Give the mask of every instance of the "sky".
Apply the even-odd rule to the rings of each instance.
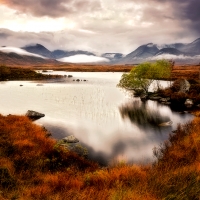
[[[152,42],[158,44],[182,42],[186,43],[191,42],[200,37],[200,0],[0,0],[0,45],[20,47],[30,44],[39,43],[51,50],[59,49],[68,50],[84,50],[101,53],[117,52],[127,54],[135,50],[138,46]]]

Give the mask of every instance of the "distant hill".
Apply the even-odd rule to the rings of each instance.
[[[171,59],[178,63],[183,64],[185,63],[190,64],[199,64],[200,62],[200,38],[197,39],[191,43],[186,44],[182,43],[167,44],[161,45],[150,43],[140,46],[138,48],[132,52],[128,54],[123,58],[119,59],[116,63],[123,64],[133,64],[140,63],[146,61],[153,61],[159,59]]]
[[[179,56],[180,55],[184,55],[186,54],[182,52],[175,48],[164,48],[160,50],[153,56],[163,55],[164,54],[169,54]]]
[[[20,64],[24,65],[25,64],[36,65],[44,63],[59,63],[59,61],[65,62],[80,63],[91,63],[94,59],[94,63],[121,64],[136,64],[147,61],[152,61],[160,59],[169,59],[173,60],[177,63],[184,64],[200,64],[200,37],[194,41],[190,43],[172,43],[160,45],[152,43],[144,44],[140,46],[133,51],[126,55],[117,52],[113,53],[104,53],[98,56],[94,53],[82,50],[75,50],[71,51],[56,49],[58,50],[51,51],[44,46],[40,44],[33,44],[27,45],[21,48],[11,47],[0,47],[1,56],[0,61],[2,63],[7,63],[20,65]]]
[[[110,60],[111,62],[115,62],[124,57],[124,55],[120,53],[105,53],[101,55],[103,57]]]
[[[192,56],[199,55],[200,55],[200,38],[197,39],[191,43],[190,43],[178,48],[180,50]]]
[[[49,57],[53,58],[58,59],[62,58],[67,57],[78,55],[91,55],[95,56],[95,54],[87,51],[78,50],[76,51],[69,51],[59,50],[55,50],[51,52],[51,56]]]
[[[95,57],[95,54],[87,51],[78,50],[76,51],[72,51],[58,50],[60,49],[52,51],[51,51],[47,49],[47,48],[40,44],[30,44],[32,45],[27,45],[21,48],[22,49],[26,50],[28,52],[36,54],[43,56],[47,58],[56,59],[58,59],[71,56],[83,54],[81,55],[94,55]]]
[[[23,55],[18,54],[13,52],[10,53],[0,52],[0,64],[10,66],[28,66],[45,65],[55,65],[59,63],[58,61],[49,59],[45,59],[38,57]]]
[[[143,59],[154,56],[159,50],[155,44],[151,43],[148,44],[144,45],[143,45],[139,47],[134,51],[127,55],[126,58],[137,58],[135,59],[139,58],[143,58]]]
[[[125,64],[134,63],[139,61],[139,62],[146,59],[151,57],[155,55],[159,50],[156,45],[152,43],[150,43],[140,46],[135,50],[127,55],[123,58],[119,60],[119,62]]]
[[[24,47],[20,48],[26,50],[28,52],[40,55],[48,58],[52,58],[51,55],[52,54],[51,51],[50,51],[42,45],[40,44],[35,44],[31,45],[28,45]]]

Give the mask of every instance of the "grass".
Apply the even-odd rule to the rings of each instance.
[[[0,115],[0,199],[11,199],[30,200],[34,199],[49,200],[61,200],[65,199],[76,200],[93,199],[124,200],[128,199],[139,200],[147,199],[151,200],[168,199],[200,199],[200,112],[196,112],[196,118],[190,123],[179,126],[175,133],[170,136],[169,140],[159,147],[154,149],[154,153],[157,158],[157,162],[145,166],[131,165],[122,162],[115,165],[102,168],[99,165],[57,145],[55,140],[46,136],[46,133],[42,127],[34,124],[27,118],[23,116],[12,116],[14,115],[4,116]]]

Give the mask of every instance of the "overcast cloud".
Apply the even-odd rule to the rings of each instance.
[[[14,45],[19,47],[31,43],[39,43],[44,45],[51,50],[56,49],[62,49],[73,50],[79,49],[103,53],[104,52],[115,52],[128,53],[132,51],[140,45],[151,42],[161,44],[165,43],[184,42],[191,42],[200,36],[200,0],[122,0],[55,0],[22,0],[18,1],[14,0],[0,0],[0,43],[7,46]]]

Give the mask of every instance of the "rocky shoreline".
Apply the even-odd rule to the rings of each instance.
[[[200,108],[200,84],[198,81],[182,79],[179,79],[175,81],[174,82],[170,87],[165,89],[161,89],[155,92],[150,92],[147,94],[136,95],[144,102],[148,100],[156,101],[161,104],[166,105],[168,105],[172,110],[179,111],[186,111],[195,110]]]

